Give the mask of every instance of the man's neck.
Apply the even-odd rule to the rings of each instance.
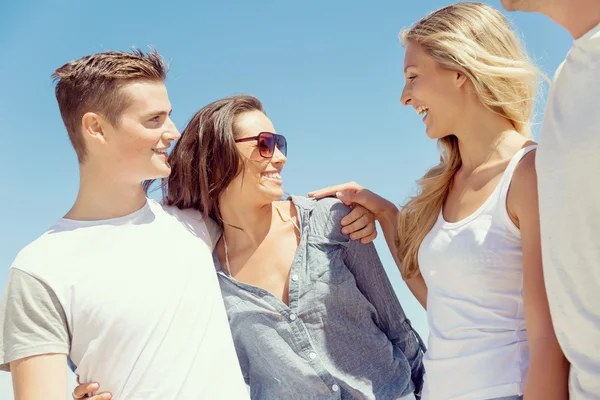
[[[568,31],[575,40],[580,38],[600,23],[600,1],[596,0],[575,0],[570,2],[561,2],[561,4],[546,11],[545,14]]]
[[[76,201],[71,209],[64,217],[75,220],[90,221],[102,220],[122,217],[130,214],[142,208],[146,202],[146,197],[141,183],[127,183],[105,176],[98,176],[87,171],[82,166],[80,177],[80,186]]]

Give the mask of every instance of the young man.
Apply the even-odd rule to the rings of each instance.
[[[571,366],[569,387],[571,400],[600,399],[600,192],[598,173],[600,169],[600,118],[598,100],[600,96],[600,0],[501,0],[507,10],[533,11],[543,13],[569,31],[575,41],[565,60],[556,73],[549,95],[536,160],[539,193],[541,237],[545,280],[552,318],[558,340]]]
[[[102,390],[111,391],[113,399],[244,399],[248,396],[234,348],[212,260],[209,233],[199,214],[167,208],[145,197],[141,181],[168,176],[167,149],[180,135],[170,118],[171,108],[165,85],[166,69],[158,52],[109,52],[91,55],[64,65],[54,73],[59,109],[80,163],[80,189],[73,208],[43,235],[21,251],[12,265],[3,298],[0,325],[0,368],[12,371],[16,400],[64,399],[67,391],[66,362],[73,363],[82,381],[102,383]]]

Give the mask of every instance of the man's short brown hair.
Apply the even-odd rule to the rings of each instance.
[[[165,81],[167,73],[167,68],[160,54],[154,49],[147,53],[135,48],[130,52],[110,51],[91,55],[70,62],[57,69],[52,75],[56,83],[55,92],[62,118],[68,132],[70,140],[77,154],[80,164],[85,160],[86,152],[85,144],[81,130],[81,124],[83,115],[88,112],[93,112],[103,115],[114,127],[119,123],[122,111],[128,107],[130,100],[120,92],[121,87],[135,81]]]

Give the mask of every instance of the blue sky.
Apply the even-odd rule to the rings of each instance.
[[[403,50],[397,37],[399,31],[433,10],[451,2],[380,0],[376,2],[339,0],[294,2],[288,1],[183,1],[159,2],[144,0],[90,2],[70,0],[41,1],[25,0],[6,0],[0,3],[0,45],[3,55],[0,72],[0,115],[7,173],[4,180],[7,193],[1,197],[0,287],[4,287],[9,267],[20,249],[41,234],[69,209],[77,194],[78,166],[56,105],[50,74],[65,62],[96,52],[154,45],[172,65],[167,84],[174,112],[172,117],[181,131],[193,113],[211,101],[237,93],[251,93],[261,99],[278,132],[288,137],[288,162],[283,175],[286,192],[297,194],[352,179],[400,204],[415,190],[415,180],[439,159],[434,142],[426,138],[420,117],[398,103],[403,84]],[[509,13],[510,18],[539,67],[551,77],[573,42],[566,32],[541,15]],[[381,236],[375,243],[400,299],[418,331],[427,336],[426,316],[406,289]],[[9,374],[0,374],[0,398],[10,398]],[[541,122],[545,95],[543,91],[537,112]],[[487,2],[500,9],[500,1]]]

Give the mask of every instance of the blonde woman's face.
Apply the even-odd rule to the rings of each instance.
[[[402,105],[412,106],[418,115],[422,117],[427,136],[433,139],[438,139],[453,134],[459,120],[461,110],[465,103],[462,87],[466,78],[458,72],[442,68],[432,57],[427,54],[419,44],[409,41],[406,47],[404,66],[405,84],[401,98]]]

